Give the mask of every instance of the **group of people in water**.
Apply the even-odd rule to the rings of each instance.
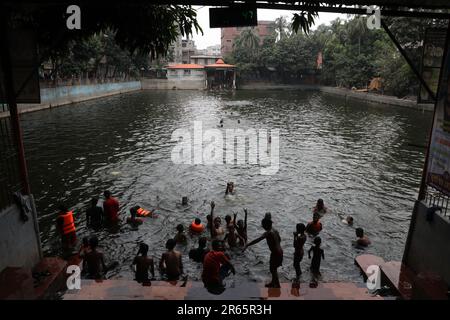
[[[283,251],[280,234],[274,227],[271,213],[266,213],[261,222],[261,226],[264,231],[261,235],[252,241],[248,241],[247,228],[248,209],[244,208],[244,219],[237,219],[238,213],[224,216],[225,223],[223,227],[221,217],[214,215],[215,203],[211,200],[210,207],[210,212],[206,217],[206,227],[202,222],[200,217],[196,217],[189,226],[189,234],[198,238],[198,247],[189,251],[189,258],[195,262],[203,264],[202,281],[208,290],[220,290],[224,288],[224,279],[231,273],[236,273],[227,249],[240,247],[243,251],[265,239],[270,251],[269,268],[273,279],[265,286],[279,288],[280,284],[278,269],[283,264]],[[311,261],[310,270],[313,277],[310,286],[316,286],[321,274],[320,269],[321,261],[325,258],[324,251],[321,247],[322,240],[319,235],[323,228],[321,218],[329,212],[320,198],[312,211],[312,219],[308,224],[298,223],[293,234],[294,257],[293,264],[296,275],[295,280],[298,284],[302,271],[300,265],[305,253],[304,248],[308,235],[312,238],[313,245],[308,251],[308,257]],[[182,279],[187,280],[184,276],[182,253],[175,249],[177,245],[187,245],[189,238],[184,226],[180,224],[175,227],[177,232],[173,238],[168,239],[165,246],[167,251],[162,254],[158,266],[161,274],[166,281],[174,281]],[[103,254],[98,249],[98,239],[95,235],[90,238],[84,238],[78,254],[83,261],[83,270],[87,272],[87,277],[96,279],[104,277],[105,273],[115,267],[117,263],[106,265]],[[103,209],[97,205],[99,199],[93,198],[89,207],[86,212],[86,220],[89,226],[95,229],[106,223],[118,224],[119,219],[119,201],[111,195],[110,191],[104,191]],[[136,281],[145,285],[150,285],[155,276],[155,264],[152,258],[148,256],[149,246],[144,243],[140,243],[138,252],[132,263]],[[76,243],[76,230],[72,211],[60,205],[60,212],[57,218],[57,226],[60,232],[63,246],[73,248]],[[156,217],[155,211],[147,210],[135,205],[130,210],[130,215],[127,219],[127,223],[136,226],[143,223],[142,217]],[[367,247],[370,243],[362,228],[356,228],[356,239],[353,243],[360,247]],[[225,193],[226,196],[235,194],[234,183],[228,182]],[[351,226],[354,222],[352,216],[347,216],[342,222]],[[211,244],[208,248],[208,240]]]

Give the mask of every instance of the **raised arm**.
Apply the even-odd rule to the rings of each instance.
[[[247,215],[248,213],[247,208],[244,208],[245,217],[244,220],[244,230],[247,230]]]
[[[238,213],[234,213],[233,220],[233,224],[236,229],[237,214]]]
[[[211,207],[210,215],[211,217],[211,226],[210,228],[211,238],[212,240],[215,236],[215,232],[214,219],[214,215],[213,217],[215,205],[214,201],[211,201],[210,205]]]

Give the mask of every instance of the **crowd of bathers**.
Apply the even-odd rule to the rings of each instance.
[[[188,233],[198,239],[198,247],[190,250],[188,255],[192,261],[203,265],[201,278],[207,290],[224,290],[224,280],[230,273],[236,273],[227,250],[233,248],[242,248],[243,252],[249,247],[265,239],[270,251],[269,268],[272,278],[266,287],[280,287],[278,268],[282,266],[283,260],[283,252],[280,235],[273,225],[272,215],[267,212],[261,222],[261,226],[264,231],[261,235],[252,241],[248,241],[247,230],[248,209],[244,208],[244,219],[238,219],[238,212],[224,217],[225,223],[222,227],[222,219],[214,214],[215,204],[212,200],[210,206],[210,212],[206,217],[206,227],[200,217],[195,217],[187,229],[181,224],[176,226],[177,233],[165,243],[166,250],[159,260],[158,267],[163,280],[171,281],[188,280],[184,273],[182,253],[176,250],[176,245],[188,245]],[[320,269],[321,261],[325,258],[324,251],[321,247],[322,240],[319,235],[323,227],[321,218],[330,211],[324,204],[323,200],[319,199],[312,211],[312,219],[308,224],[298,223],[293,234],[293,241],[294,253],[293,265],[296,275],[295,282],[299,281],[302,271],[300,266],[304,255],[304,247],[308,234],[312,239],[313,245],[308,251],[308,258],[311,259],[310,270],[313,277],[310,285],[315,286],[321,275]],[[98,249],[99,241],[96,235],[83,238],[81,246],[77,252],[78,257],[82,260],[83,273],[89,279],[99,279],[104,277],[107,271],[115,267],[118,263],[106,264],[103,253]],[[86,221],[89,227],[96,229],[105,224],[113,225],[119,223],[119,201],[111,195],[111,191],[105,191],[102,207],[98,206],[99,198],[93,198],[89,207],[86,211]],[[145,285],[151,285],[151,281],[155,278],[155,264],[153,260],[148,254],[149,246],[142,242],[131,266],[134,272],[136,281]],[[63,248],[73,249],[76,245],[77,239],[73,212],[61,205],[59,214],[57,218],[57,227],[61,235]],[[127,223],[135,227],[143,223],[145,217],[157,217],[156,210],[147,210],[138,206],[133,206],[130,210],[130,216],[126,218]],[[353,244],[364,248],[369,245],[370,241],[362,228],[356,228],[356,239]],[[235,195],[234,183],[228,182],[224,196]],[[342,222],[351,226],[355,223],[353,217],[347,216]],[[188,200],[183,199],[183,204]]]

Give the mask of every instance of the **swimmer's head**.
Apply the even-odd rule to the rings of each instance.
[[[226,215],[225,218],[226,223],[229,224],[230,223],[232,218],[231,217],[230,215]]]
[[[324,203],[323,199],[318,199],[317,202],[316,206],[319,210],[324,208]]]
[[[173,239],[168,239],[166,243],[166,249],[170,250],[169,251],[174,249],[176,244],[176,241]]]
[[[200,237],[199,240],[199,247],[201,248],[205,248],[207,243],[207,238],[205,237]]]
[[[321,244],[321,238],[319,237],[315,237],[314,239],[314,243],[316,246],[320,246]]]
[[[177,225],[176,230],[181,233],[182,232],[184,231],[184,226],[182,224],[178,224],[180,225]]]
[[[239,228],[243,228],[244,226],[244,221],[243,220],[239,220],[237,221],[237,225]]]
[[[349,225],[352,225],[354,221],[353,217],[349,216],[347,216],[346,220]]]
[[[304,224],[303,223],[299,223],[296,225],[296,229],[297,233],[302,233],[300,234],[304,233],[306,228]]]
[[[104,191],[104,197],[107,199],[111,197],[111,192],[109,190],[105,190],[107,191]]]
[[[220,226],[221,224],[221,218],[220,217],[216,217],[214,220],[214,223],[216,227]]]
[[[208,214],[206,217],[207,221],[210,222],[211,222],[211,215]]]
[[[195,218],[194,222],[195,222],[196,225],[200,225],[201,224],[201,220],[199,218]]]
[[[272,213],[268,212],[266,213],[265,214],[265,219],[267,219],[271,220],[271,214]]]
[[[262,218],[261,224],[264,229],[264,230],[268,231],[271,230],[272,226],[272,220],[265,218],[263,220]]]
[[[140,242],[138,254],[147,255],[147,253],[149,249],[148,245],[142,242],[141,244]]]
[[[58,206],[58,208],[61,214],[64,214],[68,212],[69,211],[67,206],[65,204],[61,203]]]
[[[356,228],[355,232],[357,237],[360,238],[364,236],[364,230],[361,228]]]
[[[320,215],[318,213],[314,213],[313,216],[313,220],[314,222],[318,222],[320,218]]]

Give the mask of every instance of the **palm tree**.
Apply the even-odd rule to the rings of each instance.
[[[278,17],[280,18],[276,18],[274,23],[276,34],[277,32],[277,40],[281,40],[285,38],[285,37],[289,35],[289,27],[287,19],[283,16]]]
[[[253,30],[254,29],[248,28],[250,29],[245,29],[236,40],[235,45],[235,46],[239,46],[241,45],[249,49],[255,49],[259,47],[260,41],[259,37],[258,36]]]

